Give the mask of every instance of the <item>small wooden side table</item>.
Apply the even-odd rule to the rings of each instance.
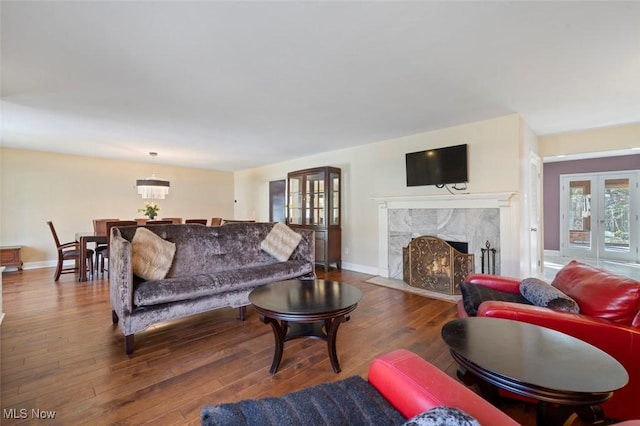
[[[23,262],[21,259],[21,250],[22,246],[2,246],[0,249],[0,266],[10,266],[17,267],[18,271],[22,271],[23,267]]]

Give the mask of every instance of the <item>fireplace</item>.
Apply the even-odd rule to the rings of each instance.
[[[484,193],[473,194],[375,197],[378,204],[378,274],[382,277],[403,280],[403,250],[413,238],[426,235],[436,236],[446,241],[463,241],[468,243],[468,252],[475,255],[475,271],[481,271],[481,251],[488,241],[497,251],[495,258],[495,274],[518,276],[520,264],[517,211],[512,205],[511,201],[513,193]]]
[[[452,246],[449,242],[433,236],[422,236],[412,240],[407,247],[403,249],[403,280],[411,286],[423,289],[451,295],[460,293],[459,286],[470,273],[474,272],[475,263],[474,254],[463,253]],[[464,249],[467,243],[453,242],[460,248]]]

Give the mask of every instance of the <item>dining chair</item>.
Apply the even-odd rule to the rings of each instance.
[[[244,220],[226,219],[222,219],[222,223],[223,225],[229,223],[255,223],[255,220]]]
[[[93,219],[93,226],[95,235],[107,235],[106,223],[109,222],[119,221],[119,218],[111,218],[109,219]],[[97,243],[94,249],[95,253],[95,264],[96,272],[100,271],[99,266],[100,264],[104,265],[103,252],[108,248],[108,244],[101,244]]]
[[[218,226],[222,225],[222,223],[223,219],[219,217],[213,217],[211,220],[211,226]]]
[[[150,225],[167,224],[173,224],[173,221],[171,220],[148,220],[146,223],[146,225]]]
[[[58,260],[56,270],[54,274],[54,281],[58,281],[62,273],[74,273],[79,271],[79,267],[84,267],[93,273],[93,259],[94,251],[91,249],[87,249],[86,253],[87,265],[79,265],[80,255],[80,248],[78,242],[74,241],[61,244],[52,221],[46,221],[52,233],[58,254]],[[74,267],[64,267],[64,260],[74,260]]]
[[[182,218],[178,217],[173,217],[175,218],[163,218],[160,220],[169,220],[174,224],[182,224]]]
[[[103,251],[101,261],[100,268],[100,272],[102,275],[106,269],[108,276],[109,272],[109,265],[108,261],[109,257],[109,249],[111,234],[111,230],[113,227],[130,226],[134,226],[138,225],[137,220],[118,220],[106,222],[105,226],[106,230],[107,249]],[[105,258],[107,261],[107,267],[105,270],[104,263]]]
[[[186,221],[185,219],[185,224],[196,224],[207,225],[207,219],[187,219]]]

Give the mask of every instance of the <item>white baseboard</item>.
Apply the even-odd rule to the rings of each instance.
[[[361,265],[350,263],[342,262],[341,264],[341,268],[347,270],[358,272],[371,275],[378,275],[378,268],[376,267]]]
[[[27,262],[23,264],[23,269],[37,269],[55,267],[57,266],[57,260],[45,260],[47,261]],[[71,267],[74,265],[74,261],[66,261],[62,264],[66,267]]]

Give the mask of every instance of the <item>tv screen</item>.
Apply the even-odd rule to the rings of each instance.
[[[459,145],[416,152],[406,154],[406,174],[407,186],[439,185],[460,183],[467,182],[467,144]]]

